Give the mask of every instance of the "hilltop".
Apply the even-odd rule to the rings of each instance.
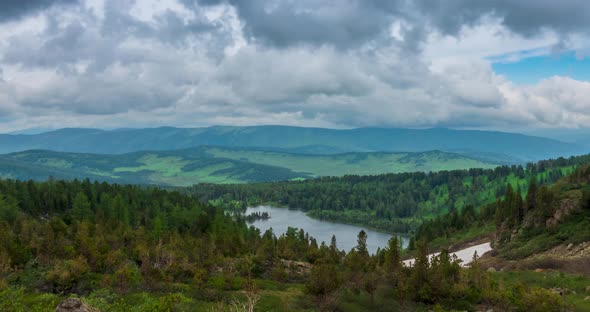
[[[231,148],[202,146],[197,148],[169,151],[149,151],[110,155],[100,154],[59,152],[43,150],[32,150],[0,156],[0,176],[7,178],[43,180],[49,177],[67,179],[77,178],[120,183],[161,185],[166,186],[187,186],[199,183],[240,183],[306,179],[323,176],[364,175],[420,171],[425,172],[458,169],[481,168],[494,168],[497,164],[461,155],[439,151],[412,153],[351,153],[327,155],[312,155],[260,150],[255,148]]]

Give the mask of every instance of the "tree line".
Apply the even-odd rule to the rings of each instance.
[[[542,184],[553,183],[572,171],[576,167],[590,161],[590,155],[541,161],[524,165],[500,166],[494,169],[476,169],[445,171],[425,173],[420,172],[363,176],[325,177],[302,181],[223,185],[211,184],[199,184],[185,190],[203,201],[208,201],[227,209],[240,209],[259,204],[272,204],[305,210],[313,217],[348,223],[361,224],[388,231],[401,233],[415,231],[423,219],[431,219],[437,216],[461,211],[465,207],[472,206],[478,208],[505,194],[507,182],[522,188],[528,187],[528,181],[534,178]]]

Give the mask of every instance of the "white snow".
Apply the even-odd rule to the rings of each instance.
[[[453,254],[456,255],[459,260],[461,260],[461,266],[467,266],[472,260],[474,254],[477,250],[478,257],[480,257],[485,253],[492,250],[491,246],[489,242],[474,246],[464,249],[450,253],[451,258]],[[404,260],[403,263],[407,266],[412,266],[414,262],[414,259]],[[429,254],[429,260],[431,260],[433,256],[437,256],[441,253],[435,253],[433,254]]]

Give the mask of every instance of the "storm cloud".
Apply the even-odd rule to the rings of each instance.
[[[136,1],[87,0],[83,1],[3,1],[0,8],[0,114],[3,119],[1,131],[28,127],[93,126],[98,127],[149,126],[157,125],[198,126],[217,124],[249,125],[274,123],[307,126],[347,127],[371,126],[499,128],[524,127],[558,127],[590,124],[590,108],[587,103],[590,84],[565,77],[549,77],[534,85],[517,85],[492,70],[489,58],[525,50],[582,49],[590,26],[590,9],[581,1],[490,1],[280,0],[202,0]],[[485,45],[494,45],[494,54],[490,54]]]
[[[0,2],[0,21],[5,21],[14,20],[30,14],[33,14],[48,8],[55,5],[64,5],[75,4],[79,0],[4,0]]]

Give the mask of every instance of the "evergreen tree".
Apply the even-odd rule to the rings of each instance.
[[[116,217],[117,221],[118,221],[125,226],[126,226],[130,225],[130,221],[129,210],[128,206],[125,202],[122,195],[121,194],[117,194],[114,199],[113,202],[113,206],[114,214]]]
[[[10,224],[14,222],[17,218],[18,214],[18,206],[15,199],[9,196],[3,196],[0,192],[0,221],[5,221]]]
[[[523,214],[525,215],[530,211],[531,211],[535,210],[536,206],[537,185],[536,178],[532,177],[530,181],[525,200],[525,204]]]
[[[326,262],[328,263],[320,263],[314,266],[312,270],[311,269],[310,279],[306,287],[306,292],[316,297],[317,302],[321,302],[328,296],[338,289],[340,284],[340,280],[338,276],[338,272],[336,266],[332,263]]]
[[[72,213],[72,217],[76,220],[80,221],[84,220],[88,220],[92,218],[93,213],[91,209],[91,205],[89,200],[85,193],[79,191],[73,201]]]
[[[357,238],[357,243],[356,250],[363,259],[368,259],[369,255],[367,247],[367,235],[365,231],[361,230],[358,235]]]
[[[337,246],[336,236],[334,234],[331,239],[331,242],[329,248],[329,257],[328,257],[330,262],[335,263],[335,264],[340,263],[341,258],[340,253]]]
[[[515,198],[513,210],[513,215],[515,226],[519,226],[523,221],[524,215],[524,205],[522,197],[522,195],[520,187],[519,187],[516,192],[515,194]]]
[[[401,261],[399,240],[398,240],[397,236],[393,235],[389,241],[387,249],[385,251],[384,267],[388,275],[394,280],[396,280],[400,272],[401,266]]]
[[[428,276],[429,270],[429,264],[427,243],[424,239],[417,242],[417,252],[414,261],[412,269],[412,273],[410,282],[414,289],[414,298],[419,301],[423,301],[427,302],[431,301],[431,288]]]

